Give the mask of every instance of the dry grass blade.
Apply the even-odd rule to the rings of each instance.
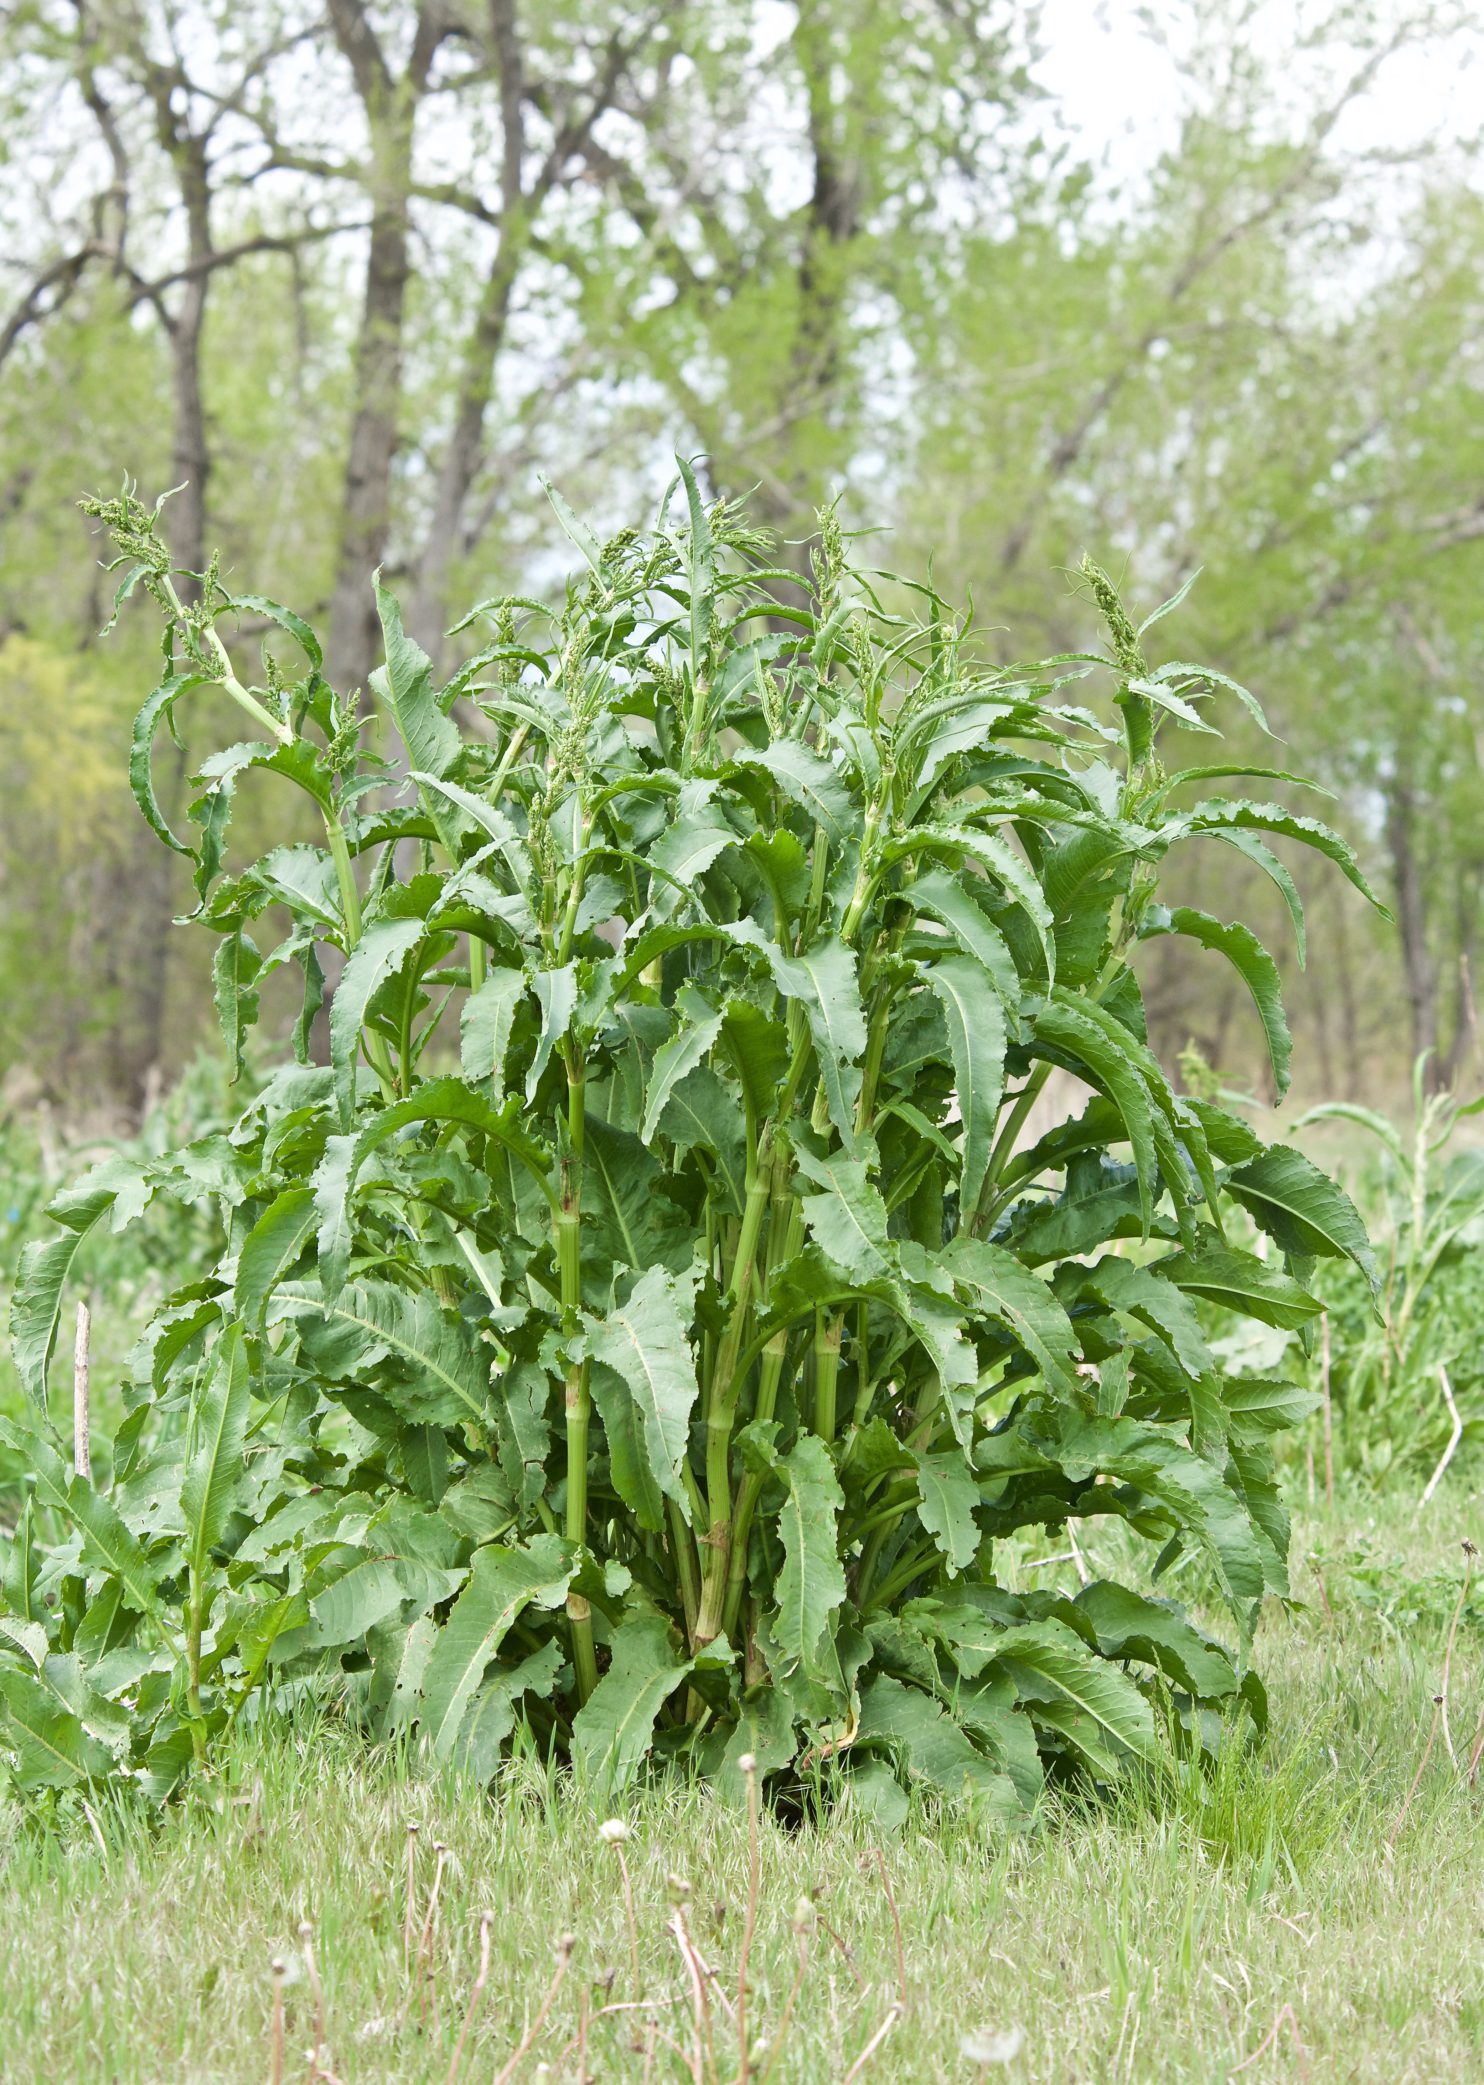
[[[739,2047],[739,2085],[748,2085],[750,2060],[747,2030],[748,1975],[758,1906],[760,1871],[760,1822],[757,1760],[753,1754],[747,1753],[739,1757],[738,1766],[745,1778],[747,1787],[749,1843],[749,1884],[740,1954],[735,2012]]]
[[[1285,2002],[1278,2012],[1267,2034],[1261,2042],[1242,2063],[1233,2067],[1227,2076],[1234,2077],[1247,2070],[1270,2048],[1275,2044],[1283,2026],[1287,2023],[1299,2065],[1299,2077],[1306,2081],[1309,2075],[1307,2050],[1301,2036],[1292,2004]]]
[[[529,2025],[513,2055],[494,2080],[494,2085],[507,2085],[544,2027],[547,2018],[564,1981],[576,1941],[575,1935],[563,1934],[557,1942],[555,1971],[534,2020]]]
[[[1388,1852],[1392,1849],[1403,1827],[1431,1756],[1439,1727],[1444,1697],[1440,1694],[1433,1697],[1434,1711],[1425,1745],[1415,1773],[1399,1813],[1387,1837],[1386,1845]]]
[[[903,1937],[899,1913],[884,1855],[878,1846],[876,1850],[876,1859],[893,1921],[898,1981],[898,2002],[900,2010],[905,2011],[909,2005]]]
[[[1457,1773],[1458,1761],[1451,1735],[1449,1711],[1452,1658],[1460,1619],[1468,1596],[1473,1558],[1476,1552],[1473,1543],[1466,1538],[1462,1542],[1464,1561],[1463,1579],[1451,1619],[1443,1659],[1441,1687],[1441,1722],[1445,1745],[1450,1761]]]
[[[814,1914],[807,1900],[801,1900],[793,1921],[797,1940],[797,1961],[795,1973],[776,2032],[769,2037],[767,2058],[759,2084],[766,2085],[786,2039],[809,1962],[809,1930]]]
[[[273,1983],[273,1993],[270,2029],[270,2085],[283,2085],[284,2042],[285,2038],[284,2025],[283,1989],[287,1966],[283,1958],[275,1956],[269,1964]]]
[[[313,1926],[306,1920],[299,1925],[299,1935],[307,1978],[309,1982],[314,2005],[315,2038],[311,2063],[311,2079],[321,2071],[325,2055],[326,2027],[323,1992],[313,1942]]]
[[[415,1898],[415,1873],[417,1840],[420,1828],[416,1822],[409,1821],[406,1826],[405,1881],[403,1933],[404,1981],[411,1976],[413,1937],[416,1923],[414,1910]]]
[[[446,2085],[455,2085],[467,2040],[488,1980],[493,1915],[487,1911],[481,1914],[479,1930],[480,1942],[479,1968],[446,2076]]]
[[[1452,1390],[1446,1367],[1440,1364],[1438,1374],[1443,1394],[1451,1418],[1451,1431],[1450,1438],[1424,1490],[1419,1503],[1419,1510],[1426,1507],[1449,1466],[1463,1434],[1463,1424]]]
[[[870,2059],[883,2044],[905,2010],[902,2004],[894,2002],[845,2075],[841,2085],[854,2085],[854,2081],[861,2075]]]
[[[675,1909],[668,1926],[677,1943],[691,1983],[695,2053],[694,2073],[698,2078],[704,2075],[714,2078],[714,2058],[712,2052],[707,1986],[709,1974],[688,1932],[684,1907],[683,1903]]]
[[[606,1820],[599,1828],[599,1837],[615,1849],[621,1872],[632,1980],[637,1998],[643,1996],[643,1984],[635,1909],[631,1878],[624,1850],[628,1829],[622,1819]]]
[[[431,1962],[431,1948],[437,1920],[441,1887],[449,1850],[443,1842],[435,1842],[436,1867],[418,1947],[415,1977],[421,2017],[426,2018],[429,1981],[432,1980],[432,1999],[436,2019],[436,1981]]]

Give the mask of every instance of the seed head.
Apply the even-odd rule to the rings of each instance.
[[[629,1838],[629,1828],[623,1820],[611,1817],[598,1827],[598,1835],[603,1843],[611,1845],[624,1843]]]
[[[757,1761],[755,1755],[749,1752],[741,1755],[737,1762],[738,1769],[744,1776],[751,1777],[757,1772]]]
[[[963,2035],[960,2044],[961,2054],[971,2062],[983,2065],[1007,2065],[1017,2057],[1024,2045],[1024,2031],[1018,2025],[1003,2029],[980,2028]]]

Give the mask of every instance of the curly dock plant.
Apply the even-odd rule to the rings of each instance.
[[[598,543],[553,493],[554,512],[585,565],[559,605],[497,598],[465,619],[480,644],[444,688],[378,586],[385,651],[370,710],[326,684],[318,641],[296,614],[203,574],[178,588],[151,514],[129,497],[92,504],[165,618],[166,675],[139,714],[130,773],[160,841],[190,858],[232,1064],[277,972],[303,974],[294,1059],[268,1074],[233,1128],[138,1167],[110,1160],[54,1203],[58,1236],[34,1250],[14,1307],[14,1354],[42,1412],[67,1268],[91,1226],[133,1220],[158,1195],[216,1208],[223,1247],[164,1302],[132,1365],[127,1418],[88,1481],[39,1419],[30,1452],[36,1481],[6,1567],[0,1692],[21,1777],[53,1783],[123,1768],[162,1791],[256,1701],[352,1673],[366,1718],[490,1776],[517,1721],[610,1791],[654,1753],[736,1776],[831,1766],[866,1804],[893,1804],[893,1780],[976,1797],[992,1816],[1022,1817],[1049,1767],[1107,1778],[1220,1727],[1208,1712],[1263,1703],[1244,1656],[1260,1600],[1285,1593],[1288,1532],[1269,1445],[1310,1403],[1291,1383],[1224,1378],[1209,1339],[1230,1317],[1301,1329],[1319,1310],[1305,1284],[1315,1254],[1371,1260],[1352,1205],[1307,1159],[1172,1086],[1149,1047],[1132,954],[1142,938],[1178,934],[1230,958],[1252,991],[1281,1089],[1290,1052],[1274,963],[1246,927],[1159,903],[1160,866],[1177,841],[1213,841],[1264,867],[1303,918],[1271,835],[1311,845],[1366,889],[1343,841],[1280,805],[1207,793],[1241,765],[1166,766],[1174,731],[1208,733],[1207,700],[1247,692],[1194,664],[1150,662],[1147,632],[1092,564],[1082,574],[1110,634],[1110,653],[995,669],[931,587],[853,571],[827,513],[808,585],[768,564],[768,539],[681,469],[654,527]],[[1233,1654],[1167,1602],[1097,1579],[1071,1597],[998,1584],[997,1544],[1086,1518],[1122,1519],[1168,1564],[1195,1552],[1232,1613]],[[255,734],[203,759],[189,839],[169,828],[151,782],[151,744],[211,686],[233,698]],[[240,788],[281,792],[291,842],[229,867],[229,817]],[[273,634],[260,686],[239,680],[231,634],[245,615]],[[1055,1071],[1076,1096],[1036,1135],[1031,1113]]]

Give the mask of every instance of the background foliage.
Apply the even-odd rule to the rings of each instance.
[[[1275,725],[1339,793],[1399,929],[1378,928],[1342,889],[1320,894],[1311,979],[1283,960],[1314,1089],[1387,1100],[1422,1047],[1445,1081],[1467,1043],[1465,972],[1477,933],[1479,858],[1480,291],[1484,222],[1465,96],[1477,25],[1443,3],[1171,10],[1158,37],[1118,15],[1113,38],[1022,0],[980,9],[844,0],[465,5],[465,0],[182,0],[28,0],[0,30],[4,307],[0,320],[0,708],[10,761],[0,853],[0,1035],[13,1095],[45,1093],[136,1111],[197,1044],[198,958],[166,924],[187,893],[137,823],[99,742],[119,744],[132,673],[90,656],[106,607],[70,502],[100,476],[185,485],[168,522],[187,567],[221,542],[228,569],[327,622],[334,672],[363,683],[374,655],[365,573],[383,562],[419,639],[449,664],[448,609],[509,580],[540,593],[556,578],[538,515],[538,465],[602,524],[660,488],[674,443],[711,456],[711,493],[756,489],[765,517],[800,538],[822,496],[847,486],[846,519],[890,520],[898,568],[937,552],[939,580],[1032,652],[1088,640],[1086,604],[1043,583],[1048,569],[1125,559],[1151,599],[1207,564],[1185,614],[1190,650],[1265,692]],[[1152,1033],[1167,1060],[1192,1035],[1215,1064],[1260,1081],[1260,1034],[1214,963],[1150,978]],[[1242,905],[1277,946],[1277,898],[1256,875]],[[165,762],[161,798],[179,815],[186,781]],[[1213,909],[1197,869],[1183,894]]]

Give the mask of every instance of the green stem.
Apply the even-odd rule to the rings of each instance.
[[[229,654],[212,624],[198,625],[215,657],[219,670],[214,678],[227,694],[282,745],[293,744],[295,735],[291,727],[274,716],[237,678]],[[190,629],[191,620],[174,587],[172,579],[166,574],[163,581],[181,623]]]
[[[574,1052],[568,1058],[570,1151],[561,1160],[559,1204],[553,1219],[564,1332],[569,1338],[577,1331],[581,1303],[580,1173],[585,1123],[585,1066]],[[567,1463],[566,1486],[566,1535],[574,1545],[586,1547],[588,1492],[588,1449],[591,1407],[588,1363],[568,1362],[564,1390]],[[573,1590],[566,1597],[578,1698],[585,1704],[598,1680],[589,1602]]]
[[[321,807],[330,854],[335,870],[346,931],[347,953],[356,946],[362,934],[362,911],[347,834],[337,811],[329,807]],[[397,1095],[397,1083],[385,1039],[373,1033],[365,1037],[366,1053],[380,1084],[385,1098],[392,1101]]]
[[[671,1547],[679,1580],[687,1633],[691,1641],[695,1642],[700,1600],[695,1547],[692,1532],[687,1526],[677,1501],[667,1498],[666,1505]]]
[[[836,1397],[843,1326],[843,1313],[818,1311],[816,1315],[814,1347],[815,1367],[815,1395],[814,1432],[827,1443],[833,1443],[836,1429]]]
[[[888,1604],[927,1569],[936,1553],[936,1544],[930,1540],[915,1549],[904,1563],[888,1575],[863,1603],[861,1613]]]

